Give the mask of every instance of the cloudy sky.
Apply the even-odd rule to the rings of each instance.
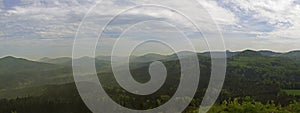
[[[197,0],[186,1],[178,0],[165,0],[167,1],[155,0],[151,1],[145,0],[50,0],[0,0],[0,57],[11,55],[21,57],[37,59],[45,56],[50,57],[71,56],[73,44],[77,30],[80,27],[82,20],[85,25],[84,31],[80,31],[84,37],[78,44],[85,46],[89,45],[89,39],[97,38],[97,35],[101,30],[99,26],[106,26],[108,20],[114,19],[103,33],[103,39],[99,40],[98,53],[102,53],[109,54],[113,45],[118,39],[119,35],[125,36],[122,45],[130,45],[141,40],[145,40],[153,38],[163,40],[184,48],[185,46],[182,41],[177,39],[179,28],[191,40],[197,51],[206,51],[208,49],[204,41],[203,34],[206,34],[205,38],[212,39],[218,37],[218,30],[223,34],[226,49],[233,51],[237,51],[246,49],[265,50],[271,50],[281,52],[285,52],[300,49],[300,0]],[[164,48],[156,44],[145,44],[144,48],[136,49],[142,52],[148,51],[170,53],[169,48]],[[132,10],[127,11],[122,14],[117,14],[121,11],[132,8],[142,4],[171,4],[173,10],[168,10],[161,7],[136,8]],[[193,20],[202,29],[201,33],[194,28],[193,25],[186,18]],[[177,11],[184,10],[184,16],[179,14]],[[178,29],[173,29],[171,25],[178,27]],[[96,2],[100,4],[95,6]],[[87,39],[87,42],[82,41]],[[198,7],[202,7],[204,10]]]

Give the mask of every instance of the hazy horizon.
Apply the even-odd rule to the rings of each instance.
[[[10,57],[20,58],[36,61],[38,61],[44,58],[56,59],[59,58],[72,58],[72,56],[45,56],[33,58],[24,56],[8,55],[3,55],[5,56],[0,56],[0,60],[1,58]],[[260,52],[258,51],[270,51],[275,53],[279,53],[282,54],[291,52],[296,51],[300,51],[300,49],[298,49],[287,51],[282,52],[276,51],[265,49],[258,50],[250,49],[245,49],[241,50],[234,51],[230,50],[226,50],[226,51],[233,52],[240,52],[248,50],[256,51]],[[141,54],[136,55],[132,55],[130,56],[134,56],[138,57],[150,54],[155,54],[167,56],[167,55],[171,55],[181,52],[193,52],[191,51],[178,51],[180,52],[166,53],[156,53],[152,52]],[[106,57],[110,57],[112,56],[104,55],[96,55],[96,57],[102,57],[100,56]],[[195,53],[203,53],[210,52],[210,51],[198,51]],[[86,57],[90,57],[93,58],[93,56],[82,56],[78,58]],[[126,57],[124,56],[113,56],[116,57]],[[220,52],[218,51],[211,51],[214,52]]]

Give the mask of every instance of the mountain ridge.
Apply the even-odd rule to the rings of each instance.
[[[246,49],[248,50],[238,51],[231,51],[227,50],[226,52],[227,58],[229,58],[238,55],[242,53],[245,54],[245,52],[247,53],[252,52],[252,55],[256,55],[279,57],[284,57],[295,60],[300,61],[300,50],[295,50],[287,52],[276,52],[269,50],[262,50],[254,51],[256,50]],[[182,51],[172,54],[168,55],[164,55],[152,53],[147,54],[140,56],[132,56],[133,60],[138,61],[149,61],[167,59],[165,58],[174,57],[175,59],[174,55],[178,54],[187,55],[191,54],[191,51]],[[72,60],[72,58],[70,57],[60,57],[56,58],[44,57],[36,61],[39,62],[40,62],[52,64],[71,64]],[[202,52],[196,53],[196,54],[205,56],[210,57],[211,54],[215,54],[216,55],[221,52],[215,51],[211,51],[213,52]],[[111,57],[109,56],[97,56],[95,60],[97,60],[110,61]],[[89,57],[85,56],[77,59],[93,59],[93,57]],[[0,59],[7,58],[18,58],[16,57],[10,56],[6,56],[1,58]],[[115,59],[124,60],[123,57],[119,57],[115,56]],[[19,58],[17,59],[22,59],[26,60],[28,59],[23,58]],[[27,60],[29,61],[33,61],[34,60]],[[250,55],[251,57],[251,54],[249,54]]]

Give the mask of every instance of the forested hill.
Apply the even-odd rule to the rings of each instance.
[[[50,79],[63,77],[67,75],[70,75],[71,71],[71,68],[53,64],[38,62],[27,60],[25,59],[8,56],[0,59],[0,91],[4,89],[16,88],[29,87],[41,84],[46,85],[44,84],[52,82]]]
[[[293,51],[285,53],[280,53],[269,51],[258,51],[247,50],[240,52],[233,52],[227,51],[228,61],[227,76],[240,76],[254,80],[270,80],[275,81],[281,84],[281,87],[293,89],[293,88],[300,89],[299,82],[299,77],[300,51]],[[68,83],[72,82],[72,71],[71,65],[72,59],[67,57],[57,58],[44,58],[38,61],[32,61],[20,58],[8,56],[0,59],[0,90],[5,89],[25,87],[33,85],[37,86],[41,85],[50,84],[59,84]],[[143,56],[135,56],[130,59],[132,67],[137,68],[136,70],[141,74],[149,73],[146,71],[140,71],[145,69],[150,62],[157,60],[164,61],[167,68],[176,65],[180,65],[176,61],[176,54],[170,55],[148,54]],[[110,58],[107,56],[97,56],[95,61],[98,73],[110,73]],[[198,53],[200,63],[199,63],[202,68],[203,72],[209,73],[210,63],[210,53],[204,52],[206,53]],[[93,58],[87,57],[83,57],[75,60],[87,61]],[[189,57],[190,52],[181,52],[178,54],[184,54]],[[118,58],[119,60],[123,59],[122,57]],[[181,67],[177,66],[179,68]]]
[[[9,103],[11,106],[6,109],[0,107],[0,112],[32,110],[36,108],[17,108],[21,105],[30,100],[32,105],[45,105],[43,109],[48,109],[49,112],[54,109],[46,106],[50,101],[52,106],[65,106],[66,108],[60,108],[55,112],[63,112],[61,111],[74,112],[71,108],[77,106],[77,111],[88,111],[82,102],[76,90],[72,76],[71,58],[45,58],[38,61],[32,61],[20,58],[10,57],[5,57],[0,59],[0,99],[11,99],[11,101],[0,100],[0,105]],[[295,51],[284,53],[280,53],[269,51],[258,51],[246,50],[241,52],[233,52],[227,51],[228,57],[228,63],[225,83],[218,101],[220,104],[225,100],[248,96],[255,100],[266,104],[271,101],[277,105],[288,106],[291,102],[299,100],[299,96],[296,91],[300,90],[300,56],[299,51]],[[104,56],[98,56],[95,61],[100,81],[108,92],[110,92],[112,98],[127,107],[141,109],[149,109],[164,103],[166,98],[172,96],[176,90],[180,81],[180,64],[175,54],[169,55],[148,54],[143,56],[136,56],[131,58],[131,72],[136,80],[140,82],[147,82],[150,78],[148,71],[149,63],[156,60],[162,61],[168,70],[168,77],[166,82],[159,92],[154,94],[149,97],[136,97],[121,89],[115,80],[111,71],[109,58]],[[201,70],[200,84],[194,102],[190,107],[197,106],[202,98],[208,83],[210,75],[210,53],[198,53],[199,62]],[[75,60],[81,60],[86,61],[93,58],[84,57]],[[179,54],[186,54],[187,59],[191,52],[182,52]],[[149,104],[140,103],[149,100]],[[141,100],[137,102],[132,101],[137,99]],[[142,106],[131,106],[133,105],[144,105]],[[63,100],[63,102],[57,100]],[[47,99],[49,97],[53,98]],[[27,107],[32,107],[28,105]]]

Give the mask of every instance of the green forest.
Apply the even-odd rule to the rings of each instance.
[[[300,51],[293,51],[286,53],[278,53],[270,51],[260,51],[247,50],[240,52],[231,52],[227,51],[227,65],[225,82],[220,95],[216,103],[209,111],[209,113],[300,113]],[[0,58],[0,113],[90,113],[91,111],[86,107],[77,90],[72,75],[72,59],[67,57],[63,58],[43,58],[37,61],[33,61],[21,58],[9,57]],[[156,93],[146,96],[136,95],[128,92],[118,85],[111,70],[110,57],[106,56],[99,56],[95,58],[98,77],[106,92],[115,102],[125,107],[138,110],[143,110],[152,109],[164,104],[173,96],[180,82],[180,62],[176,54],[169,55],[149,54],[142,56],[135,56],[131,57],[130,70],[135,80],[142,83],[147,82],[150,78],[148,71],[150,63],[154,61],[161,61],[166,67],[168,72],[166,82]],[[197,53],[201,70],[198,88],[196,93],[189,106],[185,109],[184,113],[197,113],[210,79],[211,69],[211,62],[210,53]],[[76,60],[90,61],[93,58],[83,57]],[[180,52],[180,54],[186,54],[185,58],[189,59],[189,52]],[[105,104],[106,98],[98,98]],[[187,98],[183,98],[176,101],[187,101]],[[84,83],[92,86],[93,88],[93,83]],[[115,113],[121,112],[111,110]]]

